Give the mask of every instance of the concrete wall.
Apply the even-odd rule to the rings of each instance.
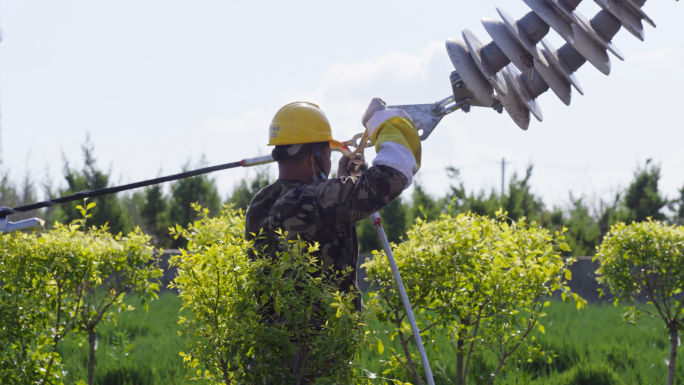
[[[572,278],[569,282],[569,286],[574,294],[576,293],[589,302],[594,303],[610,301],[614,298],[610,294],[610,290],[606,288],[603,297],[599,298],[599,290],[602,286],[596,280],[596,276],[595,272],[599,267],[598,261],[592,263],[592,257],[579,257],[575,263],[569,267],[572,274]],[[559,293],[557,297],[561,297]]]
[[[163,275],[160,280],[161,282],[160,287],[160,291],[163,292],[169,291],[168,286],[171,282],[176,276],[177,272],[177,267],[169,267],[169,258],[173,255],[179,255],[181,254],[179,250],[169,249],[164,251],[160,258],[160,266],[163,271]],[[172,292],[177,292],[177,290],[173,288]]]

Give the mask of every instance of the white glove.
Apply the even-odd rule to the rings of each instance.
[[[376,112],[380,111],[387,110],[386,103],[382,99],[378,98],[373,98],[370,103],[367,109],[362,118],[362,122],[363,126],[367,128],[367,123],[373,116]],[[374,133],[370,132],[368,133],[372,135]]]

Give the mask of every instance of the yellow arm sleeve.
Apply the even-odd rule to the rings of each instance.
[[[376,130],[370,142],[375,146],[376,152],[379,152],[381,144],[387,142],[394,142],[400,144],[408,149],[413,155],[419,170],[421,163],[421,141],[414,124],[409,120],[400,116],[395,116],[382,123]]]

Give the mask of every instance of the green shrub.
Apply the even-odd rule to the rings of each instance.
[[[670,226],[650,219],[645,222],[629,224],[619,223],[612,227],[599,248],[595,258],[600,261],[600,267],[597,271],[599,281],[609,287],[612,294],[616,297],[615,306],[620,301],[627,302],[630,306],[622,319],[634,325],[641,317],[648,316],[661,319],[670,335],[670,355],[666,361],[668,368],[668,385],[674,384],[676,372],[676,355],[679,342],[679,331],[684,330],[684,303],[679,295],[684,289],[684,226]],[[644,303],[638,300],[640,296],[645,296],[648,302]]]
[[[188,238],[188,249],[173,259],[173,265],[178,266],[178,274],[171,287],[178,287],[184,308],[192,315],[179,319],[184,332],[198,338],[189,344],[190,351],[180,353],[189,367],[197,368],[196,378],[229,384],[258,383],[265,381],[275,383],[307,383],[316,378],[320,381],[334,383],[350,383],[354,375],[353,356],[365,339],[361,326],[362,316],[354,308],[352,300],[357,293],[341,293],[337,291],[338,282],[345,277],[328,272],[321,274],[323,263],[313,255],[318,246],[298,241],[289,241],[275,259],[261,258],[244,239],[244,217],[242,212],[226,207],[219,218],[208,218],[208,210],[195,206],[202,218],[185,229],[174,228],[173,235]]]
[[[0,314],[6,322],[0,330],[0,345],[4,348],[0,354],[0,383],[26,383],[41,382],[62,383],[61,357],[57,352],[58,344],[70,333],[88,336],[90,350],[88,383],[93,384],[95,359],[94,354],[97,342],[96,328],[101,322],[114,321],[120,312],[133,309],[124,302],[133,297],[140,297],[143,301],[157,298],[158,285],[152,281],[161,275],[153,250],[149,245],[149,238],[137,229],[126,236],[111,234],[106,226],[86,228],[87,212],[96,204],[92,203],[85,207],[77,206],[84,218],[67,225],[56,223],[53,230],[36,233],[13,233],[0,235],[0,281],[3,285],[0,295]]]
[[[609,366],[604,363],[582,363],[582,364],[575,366],[570,370],[564,373],[560,376],[551,381],[547,382],[548,385],[622,385],[625,383],[614,372]]]
[[[552,361],[540,359],[535,359],[531,361],[524,361],[521,366],[525,372],[532,374],[536,376],[544,373],[548,374],[554,372],[561,373],[568,370],[580,362],[586,354],[578,345],[566,340],[555,340],[549,341],[545,339],[540,339],[539,344],[543,351],[553,352],[553,357]]]
[[[611,365],[612,368],[616,370],[622,370],[633,367],[635,366],[636,362],[633,351],[633,347],[627,346],[621,343],[615,342],[607,349],[606,356],[606,362]]]
[[[563,260],[559,252],[569,249],[561,233],[551,234],[534,223],[528,224],[523,220],[511,223],[500,213],[496,219],[470,214],[461,214],[456,217],[444,215],[434,222],[418,221],[408,233],[408,239],[400,245],[393,245],[394,256],[415,312],[419,314],[422,341],[433,341],[439,338],[445,338],[452,342],[457,384],[463,384],[468,375],[473,354],[484,351],[495,352],[500,359],[487,377],[491,382],[510,358],[524,363],[530,360],[552,361],[553,354],[543,350],[530,334],[535,327],[544,334],[544,327],[538,322],[545,314],[543,309],[550,303],[544,300],[554,291],[560,290],[565,300],[575,299],[578,310],[587,302],[571,293],[565,281],[571,277],[567,267],[574,259]],[[413,338],[386,255],[375,252],[372,260],[365,264],[369,278],[377,289],[371,296],[369,304],[381,322],[392,325],[391,338],[398,338],[403,349],[385,362],[388,368],[385,373],[406,373],[421,385],[424,381],[420,376],[419,361],[410,348]]]
[[[0,329],[0,383],[32,383],[47,379],[55,383],[61,383],[61,358],[53,349],[54,340],[48,331],[48,327],[55,325],[52,311],[55,307],[56,289],[54,285],[46,284],[48,275],[42,263],[45,249],[34,234],[19,233],[0,235],[0,318],[2,322]],[[63,250],[77,255],[83,251],[81,245],[66,241]]]

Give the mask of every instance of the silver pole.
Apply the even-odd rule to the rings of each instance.
[[[426,377],[427,377],[428,385],[434,385],[434,381],[426,354],[422,342],[419,331],[412,309],[410,302],[406,293],[404,285],[397,266],[390,246],[388,240],[381,223],[381,219],[379,213],[373,213],[370,218],[377,231],[382,243],[398,287],[405,310],[407,314],[419,352]]]

